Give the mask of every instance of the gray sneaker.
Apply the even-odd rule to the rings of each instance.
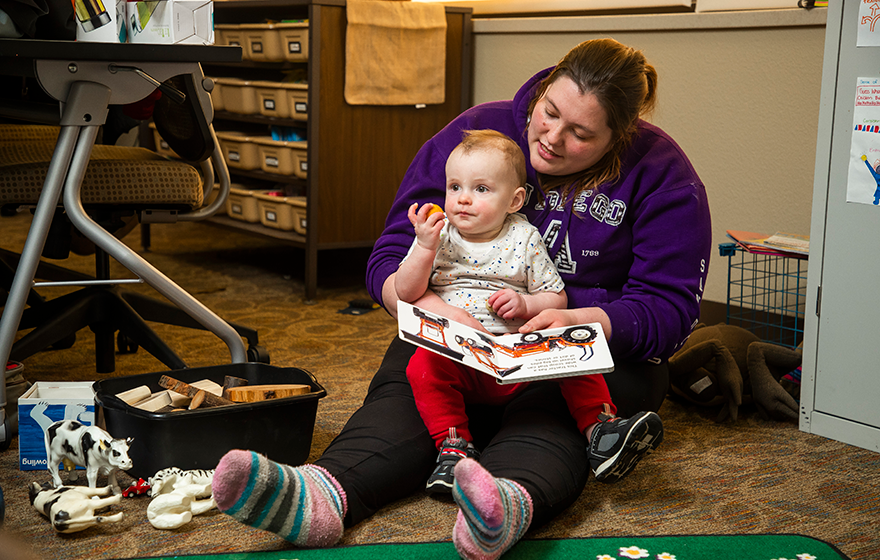
[[[594,429],[588,451],[590,466],[597,480],[606,483],[614,483],[627,475],[644,455],[653,451],[663,441],[663,423],[655,412],[640,412],[629,419],[615,418],[603,421]]]
[[[455,428],[450,428],[449,436],[442,442],[437,461],[437,466],[427,481],[426,490],[429,494],[451,494],[454,483],[454,467],[457,462],[466,457],[479,460],[479,453],[473,445],[464,439],[457,436]]]

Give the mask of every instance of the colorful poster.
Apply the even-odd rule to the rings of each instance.
[[[880,205],[880,78],[858,78],[854,110],[852,139],[847,188],[847,202]]]
[[[876,0],[859,0],[858,30],[857,47],[874,46],[880,46],[880,3]]]

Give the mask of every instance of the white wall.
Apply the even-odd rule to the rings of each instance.
[[[553,18],[482,18],[474,20],[474,103],[510,98],[525,80],[538,70],[556,63],[573,45],[591,38],[609,36],[642,50],[659,71],[659,105],[650,119],[672,135],[689,156],[707,188],[712,215],[714,246],[726,241],[726,229],[809,234],[824,37],[825,9],[797,9],[703,14],[679,14]],[[704,298],[715,302],[726,302],[727,262],[714,251]]]

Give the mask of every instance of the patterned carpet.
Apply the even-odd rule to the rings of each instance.
[[[578,502],[549,525],[528,533],[527,538],[687,535],[801,534],[828,542],[854,560],[880,559],[880,455],[799,431],[794,422],[763,420],[753,409],[744,408],[737,423],[715,424],[712,412],[667,399],[661,410],[667,432],[663,445],[629,477],[617,485],[588,484]],[[310,306],[303,302],[303,252],[276,242],[204,224],[154,225],[153,248],[145,257],[225,319],[257,328],[275,366],[298,366],[314,373],[329,394],[319,404],[310,458],[317,457],[362,399],[371,376],[396,330],[394,322],[381,310],[358,316],[336,313],[352,299],[368,297],[363,286],[364,251],[329,251],[320,255],[318,300]],[[290,550],[288,543],[271,535],[245,527],[213,511],[174,531],[156,531],[146,519],[147,497],[123,500],[124,520],[70,535],[60,535],[29,505],[25,487],[32,481],[48,481],[46,472],[19,471],[17,439],[0,457],[0,481],[6,500],[5,536],[30,544],[39,558],[124,558],[260,551]],[[419,494],[392,505],[344,534],[342,545],[449,541],[455,516],[454,504]],[[25,376],[32,381],[101,379],[95,372],[91,332],[82,330],[73,349],[39,353],[25,361]],[[229,360],[225,345],[209,333],[157,326],[161,334],[191,366],[215,365]],[[0,219],[0,247],[13,250],[21,248],[29,221],[26,215]],[[135,354],[117,356],[117,376],[167,369],[141,350]],[[94,270],[91,257],[74,257],[60,264],[85,272]],[[137,230],[125,240],[139,248]]]

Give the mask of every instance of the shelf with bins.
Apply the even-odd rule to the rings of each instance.
[[[237,181],[226,204],[226,215],[215,217],[214,223],[304,245],[307,239],[306,192],[308,165],[308,146],[305,140],[308,109],[307,69],[294,63],[308,63],[308,22],[220,24],[215,26],[217,44],[242,46],[243,63],[234,67],[215,68],[213,99],[218,141],[231,174]]]
[[[205,65],[206,76],[241,80],[261,89],[263,82],[279,84],[300,82],[306,85],[304,116],[296,110],[303,98],[294,101],[293,110],[283,117],[271,112],[272,106],[279,107],[279,99],[260,98],[252,113],[231,111],[226,99],[227,84],[218,79],[220,109],[215,114],[215,128],[219,131],[234,132],[245,135],[265,135],[272,127],[305,128],[305,160],[294,160],[308,170],[304,175],[267,172],[261,163],[259,170],[229,166],[234,179],[254,189],[274,188],[304,198],[305,208],[295,208],[305,214],[305,234],[271,229],[258,224],[234,221],[225,217],[216,219],[224,225],[279,238],[305,249],[306,299],[314,299],[317,282],[317,251],[372,246],[381,233],[396,190],[419,147],[470,104],[471,9],[447,7],[446,92],[444,103],[424,106],[351,106],[344,100],[346,0],[223,0],[214,4],[218,43],[234,41],[223,26],[239,24],[237,40],[244,50],[244,61],[234,65]],[[307,37],[300,38],[300,45],[291,47],[284,34],[294,29],[305,30]],[[262,33],[267,30],[279,31],[282,41],[270,45]],[[307,27],[264,27],[292,19]],[[283,86],[274,88],[285,95],[298,88]],[[294,55],[305,55],[300,61]]]

